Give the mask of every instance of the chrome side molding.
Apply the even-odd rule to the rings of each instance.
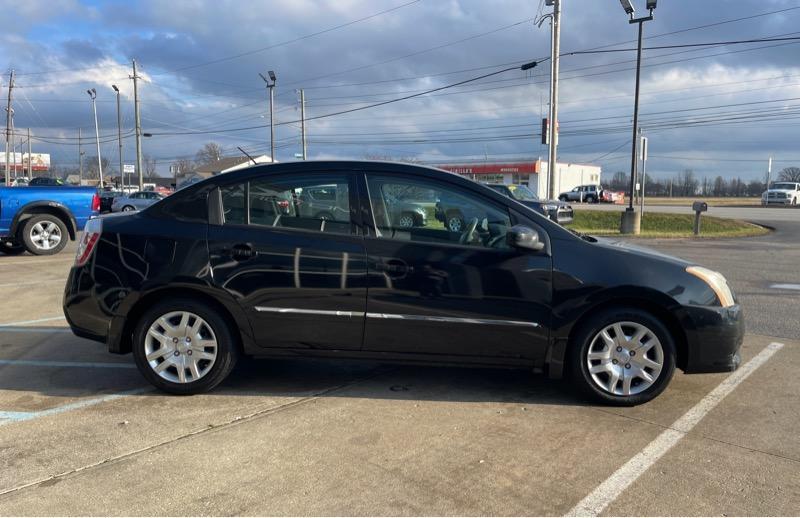
[[[416,321],[465,324],[478,325],[498,325],[531,327],[535,328],[540,327],[539,323],[533,322],[497,319],[485,319],[437,316],[414,315],[383,313],[323,310],[255,306],[254,309],[258,312],[285,314],[328,316],[334,316],[352,318],[360,318]]]

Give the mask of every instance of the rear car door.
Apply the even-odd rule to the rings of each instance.
[[[548,253],[524,252],[507,245],[506,234],[513,222],[508,207],[450,183],[423,177],[367,173],[361,180],[369,217],[364,218],[368,233],[365,239],[369,276],[364,351],[371,351],[480,357],[541,358],[546,350],[549,334],[552,286],[552,262]],[[385,201],[392,197],[422,205],[430,212],[436,211],[437,200],[446,200],[469,215],[461,231],[454,231],[440,218],[428,217],[422,226],[407,228],[394,221]]]
[[[363,239],[354,218],[356,202],[351,173],[346,171],[313,171],[287,174],[265,174],[235,183],[221,185],[216,193],[221,209],[218,222],[209,226],[208,242],[214,282],[237,300],[250,320],[258,346],[274,348],[340,349],[357,350],[362,346],[364,314],[366,310],[366,269]],[[335,188],[345,210],[322,215],[307,211],[304,205],[308,191],[322,187]]]

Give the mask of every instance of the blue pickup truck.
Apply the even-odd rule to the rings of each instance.
[[[70,239],[75,240],[78,233],[90,218],[99,214],[100,198],[96,189],[91,187],[43,186],[31,187],[0,187],[0,252],[10,255],[15,255],[27,251],[35,255],[51,255],[60,252]]]

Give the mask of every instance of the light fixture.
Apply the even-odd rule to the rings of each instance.
[[[268,75],[270,79],[274,82],[276,81],[276,76],[274,72],[275,71],[270,70],[269,72],[268,70]]]
[[[646,5],[646,7],[647,9],[652,11],[652,10],[656,9],[657,4],[657,0],[647,0]]]
[[[634,7],[631,1],[632,0],[620,0],[620,2],[627,15],[633,15],[635,11]]]

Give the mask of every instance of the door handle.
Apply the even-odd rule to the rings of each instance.
[[[247,244],[237,244],[232,247],[230,251],[231,257],[237,260],[246,260],[253,257],[257,254],[251,245]]]

